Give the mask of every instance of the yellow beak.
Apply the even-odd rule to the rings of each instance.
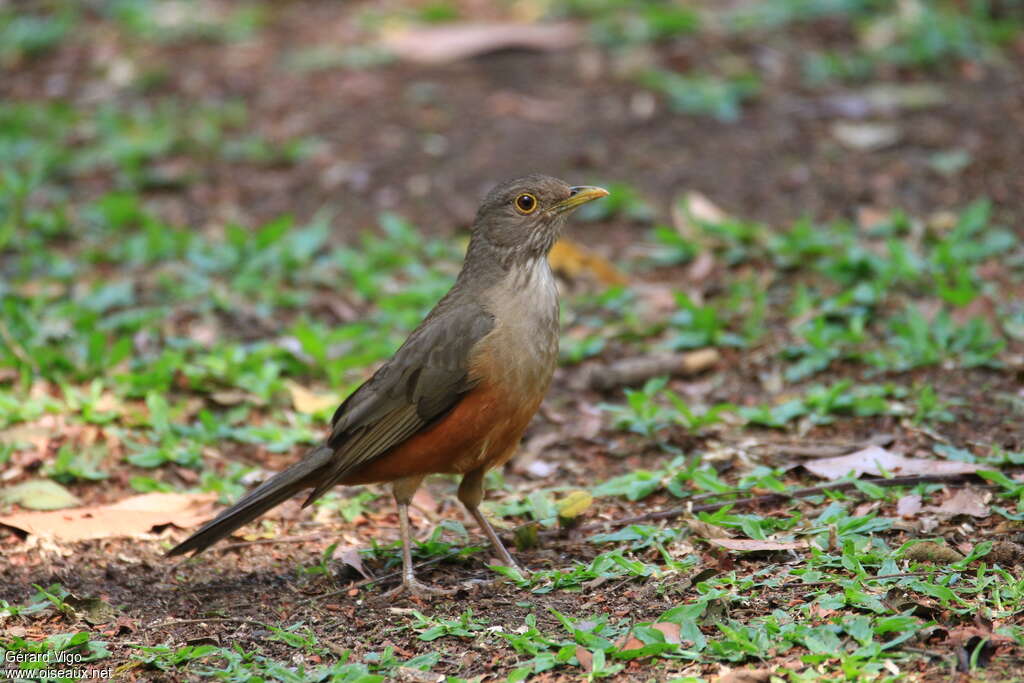
[[[570,188],[571,192],[570,197],[552,206],[550,210],[555,213],[562,213],[570,211],[587,202],[607,196],[609,193],[606,189],[594,186],[576,186]]]

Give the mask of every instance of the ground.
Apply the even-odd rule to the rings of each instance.
[[[1022,677],[1024,378],[1024,137],[1024,11],[1018,2],[694,2],[382,3],[55,1],[33,6],[0,4],[0,564],[0,642],[8,656],[69,652],[123,680],[571,680],[610,677],[620,680],[1017,679]],[[421,579],[455,590],[433,601],[383,595],[398,579],[397,517],[384,487],[335,491],[307,510],[293,499],[193,560],[163,555],[207,514],[297,458],[322,435],[335,405],[389,354],[454,279],[478,201],[496,181],[534,171],[610,188],[612,195],[575,216],[553,261],[563,296],[562,365],[516,460],[490,477],[487,510],[531,575],[493,568],[487,547],[454,498],[455,479],[434,477],[414,501]],[[571,27],[543,48],[487,50],[428,65],[396,45],[456,41],[416,32],[473,21]],[[164,509],[154,523],[104,506],[144,493],[182,493],[188,510]],[[105,521],[90,540],[67,540],[76,508]],[[66,511],[32,529],[29,515],[48,506]]]

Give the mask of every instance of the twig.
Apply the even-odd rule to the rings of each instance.
[[[322,539],[328,534],[320,533],[305,536],[295,537],[289,537],[274,539],[259,539],[250,541],[238,542],[216,547],[216,550],[224,551],[234,549],[257,545],[268,545],[294,543],[298,543]]]
[[[573,386],[580,389],[588,388],[602,391],[624,386],[630,386],[640,384],[649,379],[665,375],[691,375],[696,374],[718,363],[721,357],[717,350],[710,348],[684,353],[662,353],[623,359],[607,364],[597,363],[585,366],[573,380]]]

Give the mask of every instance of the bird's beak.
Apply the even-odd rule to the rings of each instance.
[[[576,186],[570,188],[570,196],[566,199],[552,206],[550,211],[558,214],[568,212],[587,202],[607,196],[609,193],[606,189],[594,186]]]

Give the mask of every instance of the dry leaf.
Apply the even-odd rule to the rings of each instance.
[[[619,640],[616,644],[620,652],[639,649],[645,646],[645,643],[637,638],[630,632],[628,635]]]
[[[556,242],[549,254],[548,259],[552,269],[556,272],[571,280],[578,280],[581,275],[588,274],[601,283],[607,285],[623,285],[628,283],[628,278],[608,260],[576,242],[563,238]]]
[[[699,223],[719,224],[725,221],[730,217],[702,193],[692,191],[688,191],[678,200],[673,203],[672,210],[672,217],[674,226],[679,234],[685,238],[692,240],[702,233]]]
[[[653,628],[661,632],[664,636],[667,643],[677,644],[681,643],[680,627],[678,624],[670,622],[657,622],[652,624],[652,628]]]
[[[1008,541],[995,541],[989,553],[984,558],[986,562],[997,564],[1003,567],[1019,566],[1024,560],[1024,546],[1014,542]]]
[[[930,541],[922,541],[909,547],[903,555],[904,559],[920,562],[931,562],[941,564],[949,564],[957,562],[964,559],[964,556],[951,547]]]
[[[36,535],[63,541],[71,541],[141,535],[147,533],[156,525],[171,524],[184,528],[192,527],[210,517],[213,503],[217,497],[214,493],[192,494],[150,493],[127,498],[111,505],[91,506],[58,511],[22,513],[0,517],[0,523]]]
[[[875,151],[890,147],[898,143],[901,137],[901,132],[898,126],[887,123],[853,122],[840,121],[832,124],[831,131],[833,137],[846,147],[853,150],[862,151]]]
[[[744,539],[710,538],[705,540],[710,544],[718,546],[731,551],[744,552],[773,551],[796,550],[806,548],[807,544],[803,541],[785,542],[766,540]]]
[[[772,669],[734,669],[723,673],[718,679],[718,683],[766,683],[771,680],[774,673]]]
[[[518,23],[462,23],[443,26],[412,29],[386,36],[383,42],[386,49],[399,58],[418,63],[436,64],[455,61],[502,50],[514,49],[537,50],[557,50],[571,48],[580,41],[581,31],[576,25],[569,23],[526,24]]]
[[[365,570],[361,561],[361,555],[357,547],[347,547],[336,553],[338,557],[344,565],[352,568],[367,580],[373,577]]]
[[[341,401],[335,393],[313,393],[294,381],[287,381],[286,386],[291,397],[294,408],[301,413],[316,414],[329,408],[334,409]]]
[[[922,503],[921,496],[917,494],[912,494],[901,497],[897,503],[897,513],[900,517],[907,518],[913,518],[922,508]]]
[[[93,625],[109,623],[117,617],[118,611],[102,598],[94,597],[80,598],[72,594],[64,598],[65,603],[73,609],[85,622]]]
[[[963,474],[973,473],[981,469],[980,465],[962,462],[907,458],[873,445],[845,456],[808,461],[803,464],[806,469],[817,476],[831,480],[839,479],[851,473],[855,476],[866,474],[877,476],[886,473],[897,476]]]
[[[953,517],[959,515],[967,515],[982,518],[988,517],[990,513],[988,502],[991,497],[990,493],[967,487],[957,490],[953,496],[938,506],[929,506],[923,509],[943,517]]]
[[[586,672],[592,671],[593,667],[593,655],[587,650],[578,646],[576,648],[575,655],[580,664],[581,668]]]
[[[700,537],[706,539],[718,539],[729,538],[733,535],[727,530],[718,526],[695,519],[687,519],[685,522],[691,532]]]

